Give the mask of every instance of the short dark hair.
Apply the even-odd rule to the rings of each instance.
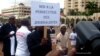
[[[11,16],[10,18],[9,16],[9,20],[15,19],[15,16]]]
[[[74,33],[75,31],[76,33],[75,28],[72,29]]]
[[[21,21],[21,25],[28,26],[30,26],[30,23],[28,19],[24,19]]]

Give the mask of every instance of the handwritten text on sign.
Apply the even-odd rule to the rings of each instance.
[[[60,21],[60,7],[58,3],[55,4],[51,3],[37,2],[32,2],[31,9],[31,22],[32,26],[55,26],[59,25]]]

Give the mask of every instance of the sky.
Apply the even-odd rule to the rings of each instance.
[[[64,6],[64,0],[0,0],[0,12],[1,14],[1,10],[7,8],[9,8],[11,6],[16,5],[14,4],[25,3],[26,5],[30,5],[30,2],[33,1],[39,1],[43,2],[56,3],[60,3],[60,8],[63,8]]]

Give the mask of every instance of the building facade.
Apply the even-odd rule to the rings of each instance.
[[[68,15],[69,11],[72,10],[79,11],[80,12],[84,12],[85,11],[85,7],[88,1],[93,1],[97,3],[99,8],[100,6],[100,0],[64,0],[64,14],[67,15]]]
[[[87,0],[64,0],[64,14],[67,15],[69,14],[67,13],[71,10],[74,10],[84,12],[85,11],[85,7],[86,3]]]
[[[71,15],[69,14],[70,10],[78,11],[81,12],[85,12],[85,7],[88,1],[89,3],[89,1],[96,2],[97,3],[99,8],[100,8],[100,0],[64,0],[64,15],[66,16],[61,17],[62,22],[66,24],[71,24],[75,25],[77,22],[82,21],[98,21],[99,20],[100,22],[100,13],[98,12],[99,13],[94,13],[94,14],[89,16],[81,15]]]
[[[2,14],[5,15],[9,15],[7,16],[12,15],[13,15],[17,18],[15,19],[22,19],[27,16],[31,14],[31,11],[29,6],[26,6],[22,3],[19,4],[6,9],[2,10]]]

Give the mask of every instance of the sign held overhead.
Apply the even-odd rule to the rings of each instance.
[[[52,3],[38,2],[32,2],[31,5],[31,25],[34,26],[59,26],[60,22],[60,7],[59,3]]]

